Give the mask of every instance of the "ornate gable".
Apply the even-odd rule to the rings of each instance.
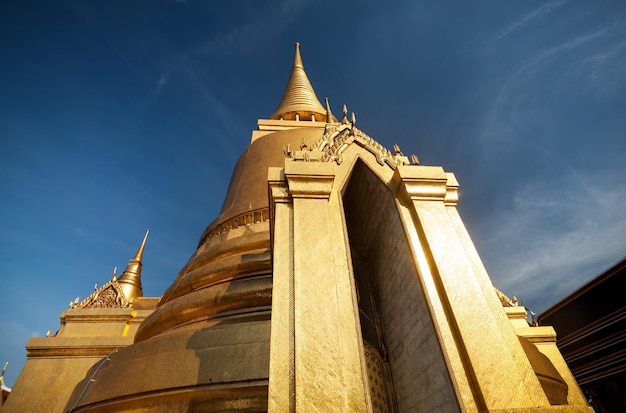
[[[102,286],[73,308],[125,308],[130,307],[131,304],[125,296],[116,279],[113,279]]]
[[[394,153],[363,132],[355,127],[354,116],[352,123],[328,124],[324,134],[320,140],[315,143],[309,148],[303,140],[300,151],[292,151],[288,146],[284,148],[285,155],[296,160],[308,161],[331,162],[335,162],[339,165],[343,162],[342,154],[351,144],[356,144],[373,154],[381,165],[387,165],[393,169],[396,169],[397,165],[406,165],[410,164],[409,159],[402,153],[397,145],[394,145]],[[418,164],[417,156],[413,155],[412,158],[414,164]]]

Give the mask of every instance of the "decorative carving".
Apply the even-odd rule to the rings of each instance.
[[[264,222],[269,220],[269,208],[264,208],[244,213],[234,217],[213,227],[209,227],[202,236],[199,245],[201,245],[209,238],[215,237],[236,228],[257,223]]]
[[[115,308],[118,304],[118,295],[115,290],[111,286],[103,291],[95,297],[91,304],[92,307],[105,308]]]
[[[355,143],[375,155],[378,162],[382,165],[386,164],[394,169],[399,165],[406,165],[410,164],[408,158],[395,146],[395,153],[393,153],[375,140],[358,129],[354,126],[354,122],[345,124],[327,124],[324,134],[321,139],[314,144],[307,151],[304,144],[301,151],[291,151],[288,147],[284,148],[285,155],[296,160],[306,161],[335,162],[338,164],[342,163],[342,154],[349,146]]]
[[[118,284],[117,280],[111,280],[95,291],[91,295],[81,302],[72,308],[125,308],[130,307],[130,303],[125,296]]]
[[[388,363],[379,350],[375,346],[364,340],[364,348],[368,385],[372,406],[372,411],[376,413],[390,413],[395,411],[393,399],[393,387],[390,375]]]
[[[348,112],[346,104],[343,105],[343,110],[342,124],[346,124],[348,123],[347,118],[347,114]]]
[[[393,146],[394,150],[394,155],[397,155],[404,156],[404,155],[401,150],[398,144],[394,144]]]
[[[514,295],[512,301],[508,296],[501,292],[498,288],[494,287],[496,293],[503,307],[516,307],[518,302],[516,297]]]

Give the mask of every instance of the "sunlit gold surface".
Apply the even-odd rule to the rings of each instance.
[[[271,117],[271,119],[278,119],[308,121],[312,120],[313,115],[317,121],[322,121],[326,120],[326,110],[319,101],[304,70],[304,68],[300,54],[299,43],[296,43],[296,48],[292,72],[287,84],[283,97],[277,109]]]
[[[149,298],[138,298],[133,301],[134,308],[76,308],[64,310],[61,316],[61,329],[49,337],[39,337],[31,338],[26,345],[27,361],[13,388],[11,396],[1,412],[25,413],[40,412],[63,412],[77,384],[84,380],[90,369],[111,354],[133,343],[133,337],[139,325],[153,310],[157,300]]]
[[[121,276],[117,280],[128,301],[132,301],[136,298],[143,296],[141,281],[141,273],[143,252],[145,247],[146,241],[149,234],[149,230],[147,230],[143,240],[134,257],[130,261]]]
[[[285,156],[283,151],[284,147],[289,145],[295,148],[299,147],[303,138],[310,142],[316,142],[323,135],[323,128],[311,127],[303,127],[301,128],[275,131],[256,140],[248,147],[240,157],[234,169],[228,189],[220,214],[206,230],[207,235],[216,226],[234,217],[254,210],[267,209],[269,205],[267,195],[267,171],[268,167],[283,165]],[[301,124],[306,125],[313,122],[297,122]]]
[[[218,389],[228,389],[233,398],[242,398],[254,388],[255,402],[229,407],[233,411],[254,411],[266,409],[269,371],[269,335],[272,286],[267,184],[267,167],[284,165],[284,146],[298,147],[305,140],[312,142],[319,140],[324,131],[324,123],[308,121],[260,121],[258,126],[265,134],[253,138],[252,143],[241,156],[235,168],[220,215],[206,229],[195,252],[163,295],[156,310],[137,330],[134,345],[111,356],[106,369],[97,372],[98,381],[109,390],[104,392],[86,382],[79,383],[88,390],[76,394],[70,403],[76,403],[76,411],[106,411],[133,411],[131,400],[148,391],[153,395],[144,402],[155,407],[169,393],[169,407],[193,404],[199,394],[205,394],[203,407],[210,406],[211,395]],[[122,388],[115,380],[121,376],[127,377]],[[194,388],[194,393],[178,391],[173,388]],[[296,128],[283,128],[291,123],[297,123]],[[125,402],[116,400],[123,395]]]
[[[349,257],[348,243],[366,257],[373,272],[381,274],[377,282],[382,307],[383,331],[389,344],[391,368],[399,411],[542,411],[591,411],[555,352],[541,351],[538,343],[528,339],[528,333],[516,332],[507,317],[456,210],[458,183],[453,175],[438,167],[411,165],[397,148],[394,155],[369,139],[354,139],[361,132],[346,124],[343,130],[330,128],[323,138],[303,151],[288,151],[283,169],[270,170],[269,185],[273,201],[270,222],[273,226],[274,288],[270,366],[269,411],[282,411],[287,406],[295,406],[296,411],[307,409],[332,411],[356,411],[358,404],[373,403],[374,397],[358,397],[349,402],[349,394],[364,386],[350,372],[360,371],[363,376],[363,349],[356,317],[353,286],[344,291],[344,285],[352,285],[350,262],[337,256]],[[357,340],[361,363],[343,354],[342,362],[335,360]],[[359,224],[351,229],[335,219],[344,215],[355,215]],[[419,319],[404,316],[415,311],[410,303],[426,301]],[[398,287],[382,285],[412,273],[414,279]],[[357,247],[368,236],[374,241],[367,247]],[[387,196],[393,203],[380,209]],[[343,394],[334,394],[336,385],[344,389]],[[417,360],[430,360],[425,364],[413,364]]]
[[[278,346],[271,349],[269,411],[284,411],[285,402],[293,400],[295,411],[366,411],[366,405],[361,363],[358,327],[355,321],[355,312],[345,238],[340,215],[332,214],[339,206],[339,197],[329,198],[333,189],[335,172],[333,164],[317,164],[302,162],[287,162],[284,172],[293,207],[282,205],[281,191],[272,191],[280,198],[274,208],[276,222],[280,231],[275,231],[273,237],[275,258],[279,259],[274,270],[274,287],[283,294],[275,296],[274,301],[279,310],[273,317],[272,342]],[[295,359],[295,365],[289,365],[289,359]]]
[[[341,124],[320,104],[308,80],[297,44],[294,65],[284,96],[272,119],[259,120],[259,129],[237,163],[219,216],[205,228],[196,250],[157,303],[141,297],[141,260],[146,238],[117,283],[129,288],[123,293],[135,298],[132,308],[71,309],[64,313],[59,340],[35,339],[29,342],[29,357],[38,361],[27,365],[29,377],[15,387],[34,391],[48,385],[62,395],[54,404],[72,412],[263,412],[361,412],[384,411],[413,412],[591,412],[555,345],[552,329],[524,326],[522,309],[504,310],[457,211],[458,181],[441,167],[412,164],[396,145],[393,152],[357,128],[355,115],[349,123],[346,110]],[[355,284],[354,268],[363,268],[371,297],[376,328],[364,329],[359,314],[361,304]],[[67,383],[71,396],[53,383],[52,379]],[[375,333],[375,341],[364,341],[366,331]],[[35,377],[43,370],[52,378],[48,381]],[[51,373],[67,362],[60,378]],[[372,371],[372,361],[388,370]],[[6,411],[30,411],[22,405]]]

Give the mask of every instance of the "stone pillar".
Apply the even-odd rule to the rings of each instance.
[[[496,295],[486,293],[483,287],[490,282],[480,263],[476,263],[471,251],[467,251],[464,236],[465,228],[456,217],[456,182],[440,167],[418,166],[398,166],[394,176],[399,200],[401,216],[425,287],[425,291],[448,363],[451,375],[457,389],[462,411],[491,411],[549,407],[549,403],[523,350],[514,331],[501,307]]]
[[[354,295],[350,260],[339,195],[333,189],[336,165],[328,163],[301,162],[286,160],[282,180],[281,171],[274,168],[270,169],[269,175],[272,209],[273,293],[270,356],[269,412],[304,411],[324,411],[365,412],[366,406],[360,355],[360,334],[356,301]]]
[[[271,234],[273,276],[272,297],[272,316],[271,323],[268,404],[268,412],[295,412],[295,401],[294,318],[293,253],[293,205],[284,177],[284,169],[271,167],[268,173],[270,208]]]

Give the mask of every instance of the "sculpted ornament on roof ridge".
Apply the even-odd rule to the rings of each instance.
[[[303,161],[336,162],[339,166],[343,160],[343,154],[348,147],[354,143],[367,150],[375,156],[378,163],[382,165],[387,165],[393,169],[400,165],[409,165],[410,161],[400,150],[398,146],[394,144],[394,152],[392,152],[374,139],[357,128],[354,120],[350,123],[327,124],[324,135],[315,143],[309,148],[304,140],[299,151],[292,151],[288,145],[284,149],[285,155],[294,159]],[[414,165],[418,163],[416,156],[412,156]]]
[[[131,304],[125,296],[116,279],[112,279],[94,292],[73,308],[128,308]]]

